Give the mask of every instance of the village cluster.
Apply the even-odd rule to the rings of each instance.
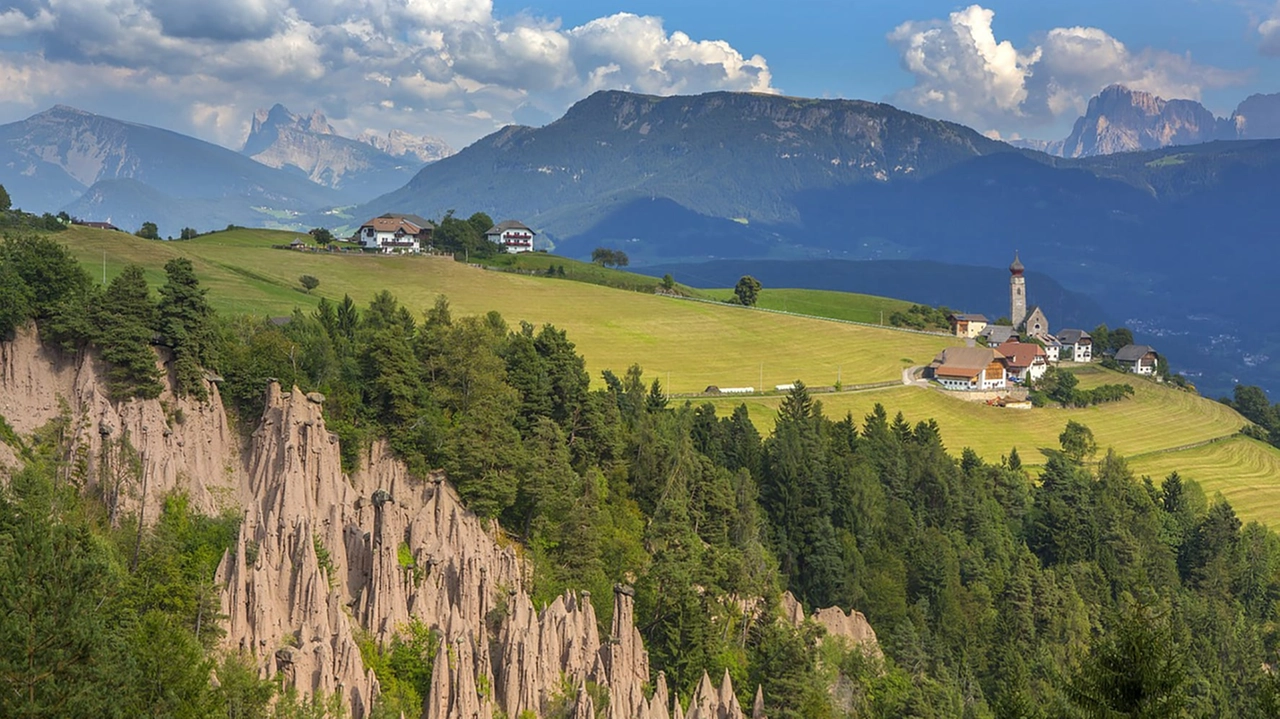
[[[1027,309],[1025,268],[1016,255],[1010,267],[1010,325],[996,325],[980,314],[952,314],[949,318],[954,335],[969,340],[969,346],[947,348],[926,368],[925,377],[936,380],[944,389],[973,392],[1006,390],[1017,384],[1026,384],[1043,376],[1051,364],[1061,362],[1089,363],[1095,360],[1093,342],[1088,332],[1080,329],[1064,329],[1052,334],[1046,314],[1037,306]],[[1155,375],[1160,361],[1155,349],[1147,345],[1129,344],[1118,350],[1114,357],[1116,362],[1130,372],[1145,375]]]

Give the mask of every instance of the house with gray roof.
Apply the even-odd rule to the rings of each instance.
[[[979,332],[977,336],[986,340],[988,346],[995,347],[1017,337],[1017,333],[1013,327],[1004,325],[989,325]]]
[[[1130,344],[1121,348],[1115,355],[1115,361],[1131,373],[1146,375],[1154,375],[1159,365],[1159,356],[1152,346],[1145,345]]]
[[[1092,361],[1093,344],[1091,336],[1083,330],[1077,329],[1063,329],[1057,333],[1057,338],[1061,344],[1063,355],[1060,359],[1086,363]],[[1067,358],[1068,350],[1071,355]]]
[[[532,252],[534,248],[533,243],[534,237],[537,233],[526,225],[516,220],[504,220],[488,230],[485,234],[485,239],[502,247],[505,252],[509,253]]]

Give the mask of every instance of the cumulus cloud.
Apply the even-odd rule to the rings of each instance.
[[[1269,17],[1260,22],[1257,28],[1261,41],[1259,47],[1261,54],[1269,56],[1280,56],[1280,4],[1276,4]]]
[[[894,98],[907,107],[976,125],[981,130],[1042,125],[1064,115],[1077,115],[1085,111],[1089,99],[1109,84],[1120,84],[1167,98],[1199,99],[1203,90],[1238,83],[1242,78],[1236,74],[1192,62],[1191,57],[1148,48],[1136,52],[1100,28],[1085,27],[1055,28],[1044,33],[1038,42],[1019,49],[1009,39],[997,40],[993,10],[976,5],[951,13],[947,19],[903,23],[888,35],[888,41],[900,50],[903,67],[914,76],[915,84]]]
[[[557,116],[572,102],[597,89],[628,89],[655,94],[690,93],[721,89],[773,92],[768,64],[760,55],[748,57],[724,41],[694,38],[666,27],[660,18],[621,13],[565,28],[560,21],[525,14],[498,18],[490,0],[11,0],[11,7],[0,13],[0,116],[11,121],[39,107],[60,102],[181,129],[233,146],[242,141],[245,122],[255,108],[281,102],[300,112],[319,107],[345,132],[398,128],[441,135],[458,145],[519,118]]]

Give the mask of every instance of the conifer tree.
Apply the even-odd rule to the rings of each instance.
[[[203,402],[208,396],[203,377],[203,368],[212,361],[213,341],[211,324],[213,312],[205,297],[206,290],[201,288],[190,259],[176,258],[165,264],[167,281],[160,289],[161,300],[158,307],[161,341],[173,351],[175,389],[178,395],[192,394]]]
[[[129,265],[110,283],[99,304],[92,309],[96,328],[95,342],[100,347],[103,359],[109,364],[108,381],[111,395],[115,399],[124,399],[131,396],[146,398],[158,397],[162,389],[155,355],[150,346],[158,321],[157,309],[151,300],[143,269],[137,265]]]

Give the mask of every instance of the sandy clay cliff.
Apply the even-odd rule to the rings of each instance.
[[[136,476],[117,492],[122,513],[144,504],[153,517],[165,492],[180,487],[205,512],[241,507],[245,517],[236,547],[225,554],[217,573],[226,625],[225,648],[249,652],[265,675],[279,674],[304,693],[340,693],[355,719],[367,716],[379,691],[377,677],[363,665],[355,636],[362,630],[385,642],[414,618],[437,631],[441,645],[422,716],[438,719],[542,716],[567,684],[575,688],[573,717],[591,719],[598,712],[588,682],[608,691],[608,719],[741,719],[765,716],[759,689],[753,707],[741,706],[727,674],[717,682],[704,674],[688,706],[682,706],[660,672],[652,685],[648,656],[634,621],[631,589],[617,586],[610,598],[570,592],[541,609],[534,606],[526,590],[526,571],[514,548],[497,543],[482,522],[463,507],[456,492],[442,475],[416,479],[380,444],[373,445],[352,477],[341,472],[338,438],[324,427],[322,396],[269,385],[261,422],[246,443],[230,430],[213,383],[210,403],[175,399],[168,391],[158,400],[112,403],[105,397],[100,368],[89,358],[67,358],[42,348],[32,331],[0,345],[0,412],[21,436],[64,416],[88,485],[109,479],[112,442],[126,435],[137,448],[147,491]],[[876,651],[874,633],[861,615],[833,609],[814,615],[829,631]],[[599,635],[593,601],[614,602],[613,624],[608,636]],[[14,466],[18,458],[0,443],[0,465]],[[787,615],[793,622],[804,619],[799,607],[787,597]]]

